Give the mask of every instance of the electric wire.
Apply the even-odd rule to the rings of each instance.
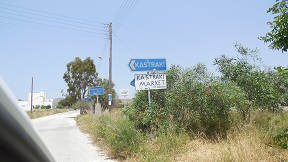
[[[119,14],[122,10],[123,9],[123,5],[124,5],[126,0],[124,0],[121,5],[116,14],[112,20],[112,22],[116,22],[115,21],[119,15]]]
[[[106,53],[108,46],[108,39],[106,40],[105,40],[102,50],[101,55],[102,59]]]
[[[114,18],[112,22],[113,22],[113,31],[116,33],[120,27],[126,19],[135,6],[138,2],[138,0],[135,0],[131,1],[133,0],[128,1],[124,0],[122,4]]]
[[[23,11],[21,11],[13,9],[2,7],[0,5],[0,9],[3,9],[15,12],[27,14],[35,16],[39,16],[48,18],[53,19],[55,19],[63,21],[71,22],[79,24],[79,23],[82,24],[100,28],[105,28],[106,26],[106,24],[98,25],[100,24],[93,24],[85,22],[83,22],[75,21],[63,18],[61,18],[53,16],[49,16],[41,14],[34,13]]]
[[[115,32],[117,32],[120,27],[124,22],[131,12],[136,5],[138,1],[139,0],[136,0],[136,2],[135,4],[134,2],[135,0],[134,0],[130,7],[129,8],[128,12],[126,12],[125,17],[124,15],[121,21],[120,21],[118,26],[115,28]]]
[[[61,22],[57,21],[50,20],[38,18],[29,16],[22,15],[11,13],[4,12],[0,11],[0,13],[3,13],[16,16],[24,17],[32,19],[45,21],[50,22],[62,24],[71,26],[76,27],[86,28],[87,29],[101,31],[106,31],[102,29],[96,29],[91,27],[87,27],[79,25],[77,25],[66,23]]]
[[[0,16],[0,19],[2,16],[2,21],[0,21],[1,24],[5,24],[9,25],[26,27],[29,28],[33,28],[42,30],[46,30],[56,32],[65,33],[84,36],[100,38],[105,40],[103,46],[101,57],[105,57],[104,56],[107,50],[108,44],[108,23],[102,23],[94,21],[82,19],[77,18],[43,11],[16,6],[15,5],[5,4],[0,2],[0,12],[6,14],[4,17],[2,13]],[[18,23],[18,21],[35,24],[42,25],[40,26],[23,25],[23,23]],[[93,30],[101,31],[104,33],[98,33],[90,31]],[[0,58],[0,62],[6,62],[4,58]],[[4,18],[6,20],[11,20],[8,22],[3,22]],[[98,65],[98,69],[101,68],[101,61],[99,67]],[[17,21],[17,23],[10,23],[13,21]],[[66,30],[55,30],[53,29],[64,29]],[[71,32],[69,31],[77,31],[77,33]],[[89,29],[88,31],[81,29]],[[5,7],[2,6],[5,5]],[[102,59],[99,60],[102,61]]]
[[[0,20],[0,23],[9,25],[18,26],[29,28],[32,28],[37,29],[50,31],[62,33],[77,35],[85,36],[90,37],[105,39],[105,37],[95,36],[97,35],[91,35],[78,33],[72,32],[62,31],[50,29],[45,28],[41,28],[33,26],[22,25],[11,23],[5,22],[1,22]]]
[[[32,23],[40,25],[49,26],[59,28],[71,30],[83,32],[95,34],[100,35],[105,35],[105,34],[93,32],[79,29],[72,28],[60,26],[48,24],[36,22],[25,20],[15,18],[0,16],[0,18],[4,18],[7,19],[20,21],[25,22]]]
[[[124,40],[123,42],[114,32],[113,35],[127,48],[131,53],[135,53],[132,49],[127,46],[125,42],[124,44]]]
[[[129,49],[129,51],[133,53],[131,49],[115,34],[124,21],[128,16],[137,3],[139,1],[131,0],[124,0],[121,5],[117,12],[112,21],[113,25],[113,30],[112,34],[128,49]],[[104,59],[104,55],[105,57],[107,55],[108,39],[104,42],[101,54],[101,58]],[[101,63],[100,64],[101,66]]]
[[[107,39],[107,28],[107,24],[93,21],[76,18],[57,14],[28,8],[2,3],[0,1],[0,13],[3,13],[0,18],[7,20],[8,19],[11,21],[18,21],[35,24],[47,27],[51,27],[69,31],[74,31],[73,33],[69,32],[65,32],[57,30],[53,30],[45,28],[33,27],[32,28],[37,28],[37,29],[53,31],[81,35],[92,37],[95,37]],[[19,26],[18,24],[5,22],[1,22],[2,24],[6,24]],[[26,26],[24,27],[29,27],[31,28],[31,26]],[[80,33],[75,33],[75,31],[79,32]],[[5,5],[5,7],[2,6]],[[22,26],[24,25],[19,25]],[[99,31],[97,32],[94,31]]]
[[[121,6],[114,17],[112,21],[114,23],[112,24],[117,24],[117,22],[121,16],[124,11],[123,11],[125,7],[126,9],[127,5],[126,5],[128,1],[129,0],[124,0],[121,5]]]
[[[49,12],[37,10],[23,7],[18,6],[9,4],[3,3],[0,2],[1,5],[11,6],[12,7],[19,8],[27,10],[34,11],[47,14],[58,16],[67,18],[76,20],[90,22],[100,24],[105,25],[105,23],[101,23],[101,22],[94,21],[83,19],[73,17],[62,15]]]
[[[130,8],[127,6],[129,6],[132,1],[133,0],[128,1],[130,0],[124,0],[122,7],[122,8],[120,7],[118,15],[114,16],[116,17],[114,21],[113,22],[113,30],[115,31],[117,30],[115,30],[117,26],[118,26],[120,21],[127,11],[127,8]]]
[[[0,8],[7,10],[13,11],[15,12],[28,14],[33,16],[22,15],[0,11],[2,13],[29,18],[31,19],[38,20],[55,23],[66,25],[65,27],[57,25],[54,25],[32,21],[31,21],[0,16],[1,17],[7,19],[21,21],[41,25],[64,29],[68,30],[72,30],[86,33],[86,34],[80,33],[82,34],[76,33],[66,32],[54,30],[43,28],[32,27],[37,29],[53,31],[65,33],[74,34],[93,37],[103,38],[105,39],[102,50],[101,55],[103,59],[107,52],[108,42],[108,38],[103,36],[109,36],[108,31],[102,29],[108,29],[108,24],[98,22],[94,21],[76,18],[74,17],[66,16],[49,12],[32,9],[3,3],[0,2]],[[115,34],[126,19],[129,15],[138,2],[138,0],[124,0],[121,5],[119,9],[113,19],[113,33],[120,42],[128,49],[132,51],[119,37]],[[84,28],[87,29],[102,31],[106,33],[106,34],[91,32],[93,31],[81,30]],[[77,25],[55,21],[54,20],[60,20],[73,23],[77,23]],[[12,25],[18,25],[16,24],[4,22],[0,22],[1,23]],[[96,34],[102,37],[91,35],[89,34]],[[9,6],[18,9],[6,8]],[[52,20],[43,19],[44,17]],[[76,29],[70,27],[79,27]],[[24,26],[30,28],[31,26]],[[87,27],[81,25],[87,25]],[[7,7],[2,7],[4,5]],[[82,29],[77,29],[81,27]],[[23,10],[16,10],[21,9]],[[88,26],[94,26],[93,27]],[[93,23],[98,23],[96,24]]]
[[[119,28],[126,19],[134,7],[138,1],[134,0],[132,2],[132,0],[126,5],[125,9],[126,10],[122,12],[122,13],[117,20],[118,21],[115,21],[114,27],[114,31],[117,32]]]

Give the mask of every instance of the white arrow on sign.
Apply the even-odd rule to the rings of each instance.
[[[134,67],[135,60],[132,60],[130,64],[130,66],[132,70],[136,70],[135,65]]]

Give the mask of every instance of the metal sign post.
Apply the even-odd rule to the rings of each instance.
[[[124,108],[126,108],[126,97],[129,96],[129,89],[125,88],[121,88],[119,93],[121,94],[119,95],[124,97]]]
[[[149,87],[148,92],[148,97],[149,107],[151,103],[150,88]]]
[[[99,95],[104,95],[105,94],[105,90],[103,86],[93,86],[95,87],[91,87],[89,90],[90,96],[96,96],[96,105],[98,109],[99,103]],[[96,107],[95,108],[96,110]]]

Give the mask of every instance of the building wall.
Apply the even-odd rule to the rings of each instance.
[[[18,101],[18,103],[19,107],[24,109],[26,111],[30,111],[31,109],[31,103],[28,101]]]
[[[48,99],[46,98],[47,96],[45,92],[42,91],[38,93],[33,93],[33,106],[35,107],[37,105],[44,106],[42,105],[46,106],[50,105],[53,109],[53,99]],[[18,105],[22,108],[27,111],[31,110],[31,93],[29,93],[28,96],[28,101],[18,101]]]

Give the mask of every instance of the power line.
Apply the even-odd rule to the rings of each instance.
[[[124,0],[121,5],[121,6],[118,10],[112,21],[112,22],[116,22],[115,21],[118,16],[120,11],[121,13],[123,6],[124,5],[126,0]]]
[[[122,41],[114,32],[113,35],[127,48],[131,53],[135,53],[135,52],[131,50],[132,49],[128,47],[124,42],[125,41]]]
[[[124,14],[125,16],[126,11],[127,13],[127,8],[130,8],[127,6],[129,6],[132,1],[132,0],[129,1],[129,0],[126,1],[126,0],[122,3],[125,3],[120,7],[123,7],[118,10],[120,10],[118,14],[119,15],[114,16],[118,18],[115,19],[115,21],[113,21],[114,27],[114,32],[116,28],[119,24],[119,22],[122,18]]]
[[[83,24],[95,27],[104,28],[108,26],[105,24],[100,25],[102,26],[95,24],[93,24],[85,22],[74,21],[72,20],[61,18],[53,16],[49,16],[41,14],[31,13],[32,12],[21,11],[13,9],[2,7],[0,6],[1,9],[9,10],[11,11],[23,13],[33,15],[49,18],[60,20],[70,22]]]
[[[115,28],[115,32],[117,32],[119,28],[123,23],[129,15],[137,3],[138,1],[139,0],[134,0],[133,3],[130,5],[127,11],[120,21],[119,20],[119,25]],[[134,4],[135,1],[137,2],[135,3]]]
[[[90,37],[106,39],[103,37],[92,35],[83,34],[71,32],[61,31],[44,28],[42,28],[31,26],[22,25],[11,23],[5,22],[1,22],[0,20],[0,23],[5,24],[16,26],[20,26],[29,28],[33,28],[37,29],[50,31],[64,33],[78,35]]]
[[[1,15],[0,18],[4,19],[8,19],[14,21],[19,21],[29,23],[36,24],[47,27],[51,27],[61,29],[80,32],[80,34],[78,33],[72,32],[65,32],[57,30],[53,30],[45,28],[41,28],[33,27],[32,28],[35,28],[43,30],[55,31],[60,32],[80,35],[96,37],[105,39],[105,34],[107,37],[107,24],[97,22],[93,21],[76,18],[48,12],[17,6],[9,4],[1,3],[0,1],[0,9],[5,9],[1,11],[0,12],[1,13],[7,14],[5,16]],[[20,26],[16,24],[14,24],[16,23],[0,22],[6,24]],[[97,31],[101,31],[101,34],[100,32],[94,32]],[[31,26],[27,26],[30,28],[32,27]],[[82,34],[85,33],[87,34]]]
[[[0,2],[0,4],[13,7],[19,8],[27,10],[34,11],[47,14],[58,16],[67,18],[77,20],[89,22],[100,24],[105,25],[107,24],[95,21],[87,20],[73,17],[62,15],[49,12],[37,10],[23,7],[18,6],[9,4],[3,3]]]
[[[126,3],[127,5],[126,0],[124,0],[121,5],[121,6],[114,17],[112,21],[115,25],[118,20],[120,16],[120,14],[121,16],[125,7],[126,9]],[[128,0],[127,1],[128,3]]]
[[[124,21],[128,16],[137,3],[139,1],[137,0],[129,1],[129,2],[125,0],[122,4],[120,8],[115,16],[113,20],[115,21],[113,21],[114,27],[114,33],[117,32],[117,31]]]
[[[102,51],[101,54],[102,59],[105,55],[108,48],[108,39],[106,39],[103,45]]]
[[[15,18],[11,18],[2,16],[0,16],[0,18],[3,18],[13,20],[21,21],[25,22],[32,23],[40,25],[49,26],[59,28],[65,29],[78,31],[83,32],[95,34],[100,35],[104,35],[106,34],[98,33],[97,33],[89,31],[78,29],[73,28],[65,27],[54,25],[47,24],[43,23],[41,23],[30,21],[19,19]]]
[[[71,26],[84,28],[92,30],[102,31],[106,31],[102,29],[96,29],[91,27],[87,27],[79,25],[77,25],[66,23],[61,22],[57,21],[43,19],[29,16],[22,15],[11,13],[4,12],[0,11],[0,13],[4,13],[6,14],[13,15],[17,16],[24,17],[32,19],[45,21],[57,23]]]

